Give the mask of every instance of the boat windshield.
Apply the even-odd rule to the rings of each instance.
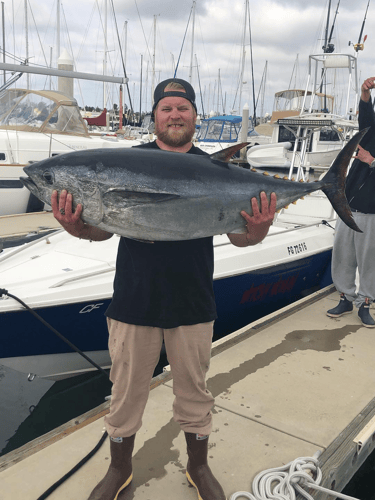
[[[87,131],[82,119],[78,106],[73,102],[57,102],[47,96],[45,96],[23,90],[11,89],[0,96],[0,128],[23,131],[28,131],[48,133],[57,133],[81,135],[87,136]]]
[[[241,121],[241,117],[237,117],[240,119],[236,120],[214,119],[202,120],[200,129],[197,135],[197,141],[214,142],[236,142],[238,141],[242,123]],[[248,136],[253,130],[252,121],[249,119]]]

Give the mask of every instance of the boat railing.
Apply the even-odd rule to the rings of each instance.
[[[48,240],[52,235],[56,235],[64,231],[64,229],[57,229],[57,230],[53,232],[29,242],[23,245],[19,246],[18,246],[14,249],[7,252],[3,255],[0,254],[0,262],[4,262],[7,259],[14,256],[15,255],[26,250],[40,242],[44,240]]]
[[[293,224],[294,227],[289,228],[279,231],[270,233],[270,232],[266,235],[265,240],[271,237],[283,234],[292,232],[306,228],[313,227],[317,227],[321,225],[327,225],[329,228],[329,222],[334,222],[338,219],[336,217],[332,217],[334,218],[322,219],[309,224],[285,222],[285,224]],[[231,244],[229,240],[222,243],[215,244],[214,247],[216,248],[224,246]],[[264,242],[260,242],[261,245]],[[279,223],[282,221],[278,221]]]
[[[104,269],[102,269],[95,271],[89,273],[81,274],[80,275],[65,279],[57,283],[50,286],[49,288],[55,288],[60,287],[73,282],[88,278],[115,271],[115,266],[111,266]]]

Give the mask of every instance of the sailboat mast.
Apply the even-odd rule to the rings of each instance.
[[[4,12],[4,2],[1,2],[2,10],[2,21],[3,47],[3,63],[5,63],[5,31]],[[6,80],[6,72],[4,69],[3,74],[3,83],[5,86]]]
[[[266,61],[264,71],[262,78],[262,82],[261,89],[262,87],[261,96],[261,111],[260,115],[262,119],[264,116],[264,101],[265,97],[266,81],[267,73],[268,61]]]
[[[256,110],[255,89],[254,72],[253,57],[252,44],[251,27],[250,10],[250,6],[249,9],[249,30],[250,46],[251,66],[252,83],[253,103],[254,114],[253,115],[253,125],[255,128],[256,122]]]
[[[193,1],[192,24],[192,32],[191,51],[190,68],[189,79],[189,83],[192,84],[192,76],[193,62],[194,48],[194,44],[195,24],[195,10],[196,2],[195,0]]]
[[[328,8],[326,25],[325,32],[325,40],[323,48],[323,50],[326,54],[328,47],[327,48],[328,39],[328,34],[329,24],[331,5],[331,0],[329,0]]]
[[[154,104],[153,95],[154,95],[155,81],[155,61],[156,41],[156,15],[154,15],[154,39],[153,54],[152,65],[153,63],[152,74],[152,82],[151,89],[152,101],[152,105]]]
[[[105,0],[104,5],[104,49],[103,70],[103,74],[105,77],[107,70],[106,68],[107,64],[107,0]],[[103,82],[103,109],[106,108],[107,97],[106,94],[106,84],[107,83]]]
[[[24,4],[25,8],[25,26],[26,46],[26,64],[30,63],[29,62],[29,50],[28,31],[28,17],[27,0],[25,0]],[[27,74],[27,89],[29,89],[30,83],[29,74]]]
[[[246,42],[246,35],[247,17],[249,2],[250,1],[246,0],[245,5],[244,27],[243,33],[242,48],[242,61],[240,75],[240,79],[239,100],[239,112],[237,113],[241,114],[241,107],[243,83],[244,75],[245,60],[246,54],[245,44]]]
[[[56,25],[57,23],[56,38],[56,48],[57,52],[56,54],[57,60],[60,56],[61,49],[60,46],[60,1],[58,0],[57,3],[57,18]]]
[[[140,105],[139,118],[139,122],[141,122],[142,106],[142,82],[143,76],[142,72],[143,66],[143,56],[141,53],[141,64],[140,81]]]

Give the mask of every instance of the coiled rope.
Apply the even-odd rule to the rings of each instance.
[[[304,488],[308,488],[323,492],[330,496],[346,500],[357,500],[359,499],[330,490],[319,485],[322,479],[322,473],[319,467],[318,457],[321,452],[317,452],[313,457],[300,457],[283,466],[266,470],[258,474],[254,479],[252,485],[253,494],[245,491],[238,491],[231,496],[230,500],[244,499],[255,500],[296,500],[296,493],[308,500],[315,500]]]

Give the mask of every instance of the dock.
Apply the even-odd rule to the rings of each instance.
[[[375,332],[361,324],[356,312],[334,319],[326,316],[326,311],[338,304],[339,294],[330,286],[249,325],[214,343],[211,364],[207,379],[209,389],[216,399],[213,414],[213,431],[210,437],[209,465],[223,487],[228,500],[237,491],[251,491],[251,483],[256,474],[269,468],[281,466],[299,457],[311,457],[320,451],[319,464],[323,474],[321,486],[341,492],[375,447],[375,372],[374,368]],[[118,500],[147,500],[154,499],[197,500],[196,490],[188,486],[185,471],[187,456],[184,436],[172,417],[173,394],[171,373],[167,370],[153,380],[142,426],[136,437],[133,459],[134,480]],[[0,500],[35,500],[93,449],[103,434],[104,426],[103,419],[109,408],[109,402],[53,431],[0,458]],[[48,497],[52,500],[69,500],[86,499],[94,487],[104,476],[110,462],[108,437],[102,447],[87,463]],[[328,498],[325,493],[309,491],[316,500]]]

